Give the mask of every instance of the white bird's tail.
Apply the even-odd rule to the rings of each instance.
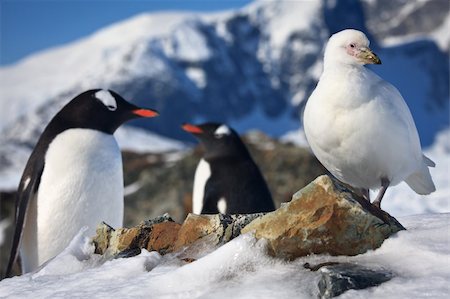
[[[431,193],[435,191],[436,189],[428,168],[429,167],[435,167],[435,163],[430,159],[423,154],[423,162],[422,167],[419,171],[414,173],[408,177],[405,181],[410,187],[412,189],[417,193],[422,195],[426,195]]]

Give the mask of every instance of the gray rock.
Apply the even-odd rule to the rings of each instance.
[[[340,295],[348,290],[354,289],[357,290],[377,286],[391,279],[394,275],[390,271],[384,270],[374,270],[360,265],[348,263],[333,263],[320,267],[321,278],[318,284],[319,292],[318,297],[322,299],[332,298]]]

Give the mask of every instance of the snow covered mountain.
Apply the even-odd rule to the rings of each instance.
[[[178,139],[189,138],[179,128],[181,123],[208,120],[227,122],[242,132],[254,127],[276,136],[281,136],[301,126],[299,115],[321,72],[323,47],[330,34],[348,27],[364,30],[371,38],[373,47],[382,59],[383,65],[371,68],[399,88],[411,108],[424,146],[431,146],[438,134],[449,126],[449,42],[447,26],[450,18],[448,1],[348,1],[258,1],[240,10],[213,14],[179,13],[143,14],[105,28],[81,40],[33,55],[16,64],[0,68],[0,144],[0,166],[3,170],[17,162],[12,157],[18,152],[28,153],[51,117],[71,98],[82,91],[91,88],[111,88],[137,104],[157,109],[162,115],[151,121],[135,121],[132,125],[145,128],[155,133]]]

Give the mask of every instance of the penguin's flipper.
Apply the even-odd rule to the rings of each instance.
[[[11,248],[8,264],[6,270],[5,277],[11,277],[11,272],[17,257],[21,238],[25,223],[25,218],[29,205],[32,200],[36,200],[36,196],[44,166],[44,161],[37,161],[31,157],[26,167],[19,186],[18,195],[16,202],[15,226]]]
[[[204,196],[203,205],[201,214],[214,214],[219,213],[217,205],[218,200],[220,199],[220,195],[217,187],[214,181],[214,180],[209,179],[205,187],[205,191]]]

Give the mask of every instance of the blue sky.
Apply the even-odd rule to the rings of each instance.
[[[32,53],[54,46],[60,45],[90,34],[107,25],[127,18],[142,12],[173,10],[214,11],[237,8],[244,6],[252,1],[246,0],[123,0],[0,0],[0,66],[11,64]]]

